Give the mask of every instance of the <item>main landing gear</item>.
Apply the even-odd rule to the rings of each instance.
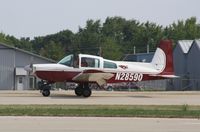
[[[90,97],[92,93],[91,89],[89,87],[88,83],[82,83],[84,84],[79,84],[75,89],[75,93],[77,96]],[[39,83],[38,81],[38,86],[41,92],[44,97],[48,97],[50,94],[51,87],[49,83],[47,83],[44,81],[40,81]]]
[[[90,97],[92,93],[91,89],[89,87],[88,83],[83,83],[85,84],[80,84],[76,87],[78,88],[75,88],[75,94],[78,96]]]
[[[48,97],[50,94],[51,86],[47,83],[43,82],[45,81],[40,81],[39,83],[38,81],[38,86],[41,92],[44,97]]]

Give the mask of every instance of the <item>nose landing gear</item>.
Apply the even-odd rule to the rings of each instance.
[[[50,94],[51,86],[47,83],[43,82],[45,81],[40,81],[39,83],[38,81],[38,86],[43,96],[46,97],[50,96]]]

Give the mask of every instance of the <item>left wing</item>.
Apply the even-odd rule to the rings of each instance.
[[[106,80],[107,80],[113,77],[115,75],[111,73],[104,73],[103,71],[97,70],[84,70],[84,71],[76,76],[72,79],[73,81],[82,82],[95,82],[100,86],[104,85],[105,83],[106,85]]]

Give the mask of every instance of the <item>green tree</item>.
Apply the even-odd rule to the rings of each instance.
[[[45,45],[44,48],[41,48],[40,53],[40,55],[45,56],[45,57],[50,58],[57,61],[61,59],[62,57],[63,59],[64,54],[64,50],[61,45],[62,44],[58,44],[53,41],[50,41],[50,43]]]
[[[102,38],[101,29],[102,31],[101,27],[100,20],[95,21],[91,20],[88,20],[86,24],[86,27],[84,28],[79,28],[79,32],[75,35],[75,39],[74,43],[76,48],[81,52],[91,54],[98,54],[98,50],[102,43]]]
[[[108,37],[106,38],[105,39],[102,45],[102,54],[104,58],[115,60],[119,60],[122,56],[123,55],[120,49],[121,49],[119,45],[117,45],[116,41],[112,38]]]
[[[0,42],[20,48],[26,50],[45,56],[52,59],[58,60],[66,54],[77,53],[84,53],[96,55],[99,54],[99,47],[102,47],[103,55],[105,58],[118,60],[123,54],[132,53],[135,45],[136,47],[136,52],[146,52],[146,48],[147,44],[150,46],[150,50],[155,50],[156,46],[161,39],[172,39],[175,43],[179,40],[186,39],[191,39],[191,40],[200,38],[200,25],[195,17],[188,18],[187,20],[181,20],[177,21],[166,27],[163,27],[155,23],[148,22],[141,23],[135,19],[127,20],[124,18],[115,16],[117,17],[107,17],[104,23],[99,20],[88,20],[85,27],[79,27],[79,30],[76,34],[69,30],[64,30],[57,33],[44,36],[36,37],[32,40],[29,38],[22,38],[18,39],[13,36],[0,33]]]
[[[168,38],[174,39],[175,43],[179,40],[190,39],[192,40],[200,38],[200,24],[197,23],[197,19],[194,17],[192,17],[184,21],[183,20],[179,20],[177,23],[173,23],[173,24],[169,26],[164,29],[164,35]]]

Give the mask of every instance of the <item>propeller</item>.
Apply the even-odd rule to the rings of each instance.
[[[31,63],[30,64],[25,66],[24,68],[28,73],[29,76],[33,71],[33,57],[31,57]]]

